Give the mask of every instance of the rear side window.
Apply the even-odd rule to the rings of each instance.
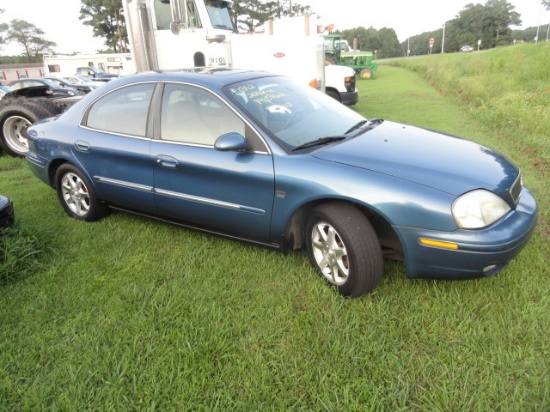
[[[91,128],[113,133],[144,137],[146,136],[146,131],[148,112],[155,84],[139,84],[116,90],[104,96],[96,102],[92,106],[88,113],[85,125]]]

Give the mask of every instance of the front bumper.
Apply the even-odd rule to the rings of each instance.
[[[358,101],[358,91],[356,90],[351,92],[346,92],[340,93],[341,101],[344,105],[348,106],[355,105]]]
[[[442,232],[406,227],[395,227],[404,249],[407,277],[412,278],[457,279],[476,278],[493,275],[506,266],[527,244],[535,228],[537,221],[537,207],[535,199],[529,191],[524,188],[518,207],[501,220],[487,228],[480,230],[465,230],[461,229],[454,232]],[[419,241],[420,238],[428,238],[443,242],[449,242],[458,245],[458,249],[452,250],[422,245]]]

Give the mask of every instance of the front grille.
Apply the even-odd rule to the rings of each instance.
[[[519,173],[518,176],[512,185],[509,190],[509,192],[512,198],[513,202],[517,205],[519,202],[520,197],[522,189],[522,182],[521,173]]]

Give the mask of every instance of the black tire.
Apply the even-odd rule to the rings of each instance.
[[[26,133],[27,129],[36,121],[59,114],[63,110],[46,98],[5,97],[0,103],[0,147],[7,153],[13,156],[22,157],[28,148],[28,143]]]
[[[374,76],[374,74],[372,70],[367,68],[368,69],[362,69],[359,74],[359,78],[363,80],[368,80],[373,78]]]
[[[56,170],[55,181],[58,198],[63,208],[68,215],[78,220],[91,221],[96,221],[108,214],[109,210],[107,206],[99,201],[93,190],[93,186],[86,176],[71,164],[65,163]]]
[[[311,263],[318,273],[331,284],[337,287],[340,294],[351,297],[357,297],[370,292],[375,288],[381,279],[383,272],[383,259],[381,247],[375,231],[365,216],[356,207],[344,202],[333,202],[317,206],[308,218],[306,224],[306,240],[308,253]]]
[[[339,93],[338,93],[335,91],[331,90],[327,90],[326,93],[329,96],[333,98],[339,102],[341,103],[341,99]]]

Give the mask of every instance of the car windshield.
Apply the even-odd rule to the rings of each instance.
[[[62,87],[62,85],[61,84],[50,79],[43,78],[42,80],[41,78],[41,83],[42,83],[51,87],[55,88]]]
[[[65,87],[68,83],[66,80],[58,78],[48,78],[50,79],[45,79],[43,80],[47,80],[52,83],[59,87]]]
[[[89,78],[85,76],[78,75],[76,76],[68,78],[72,80],[74,84],[78,84],[93,83],[93,81]]]
[[[317,141],[327,143],[346,138],[351,131],[356,131],[359,126],[366,123],[366,119],[356,112],[317,90],[298,83],[286,77],[273,76],[260,78],[227,86],[224,92],[279,141],[286,149],[291,151],[297,148],[311,147],[310,143]]]

